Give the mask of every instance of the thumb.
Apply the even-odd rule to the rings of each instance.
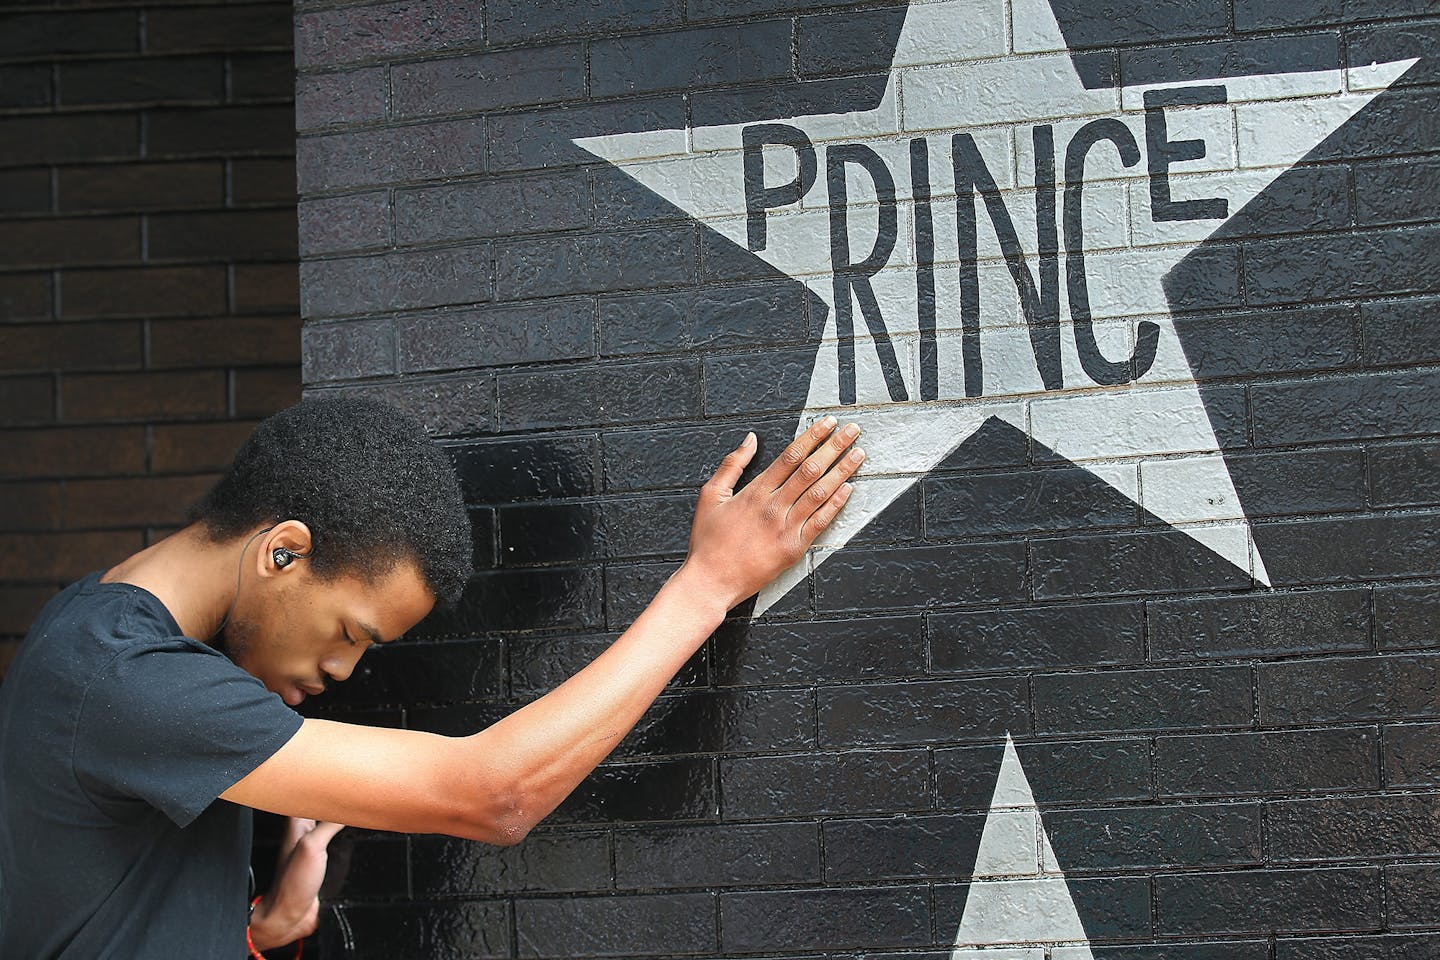
[[[323,846],[328,846],[329,842],[344,828],[344,824],[329,822],[319,822],[311,832],[311,836]]]
[[[727,494],[732,493],[744,470],[755,454],[758,445],[755,433],[749,432],[739,447],[727,454],[711,478],[710,485],[716,490]]]

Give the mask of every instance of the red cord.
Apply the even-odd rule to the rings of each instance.
[[[247,923],[246,934],[246,940],[251,960],[267,960],[254,945],[249,925]],[[302,957],[304,940],[303,936],[296,941],[294,960],[298,960]],[[251,912],[260,901],[262,897],[257,895],[251,902]]]

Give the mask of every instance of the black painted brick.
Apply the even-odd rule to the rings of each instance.
[[[1308,4],[1302,9],[1274,0],[1235,0],[1234,22],[1237,30],[1256,30],[1270,28],[1307,27],[1319,24],[1352,22],[1373,19],[1421,15],[1433,11],[1426,0],[1321,0]]]
[[[951,613],[931,613],[926,620],[933,669],[937,672],[1006,671],[1139,661],[1144,659],[1143,611],[1139,603],[1113,603],[1017,608],[1003,608]]]
[[[1245,297],[1250,304],[1270,304],[1418,292],[1434,290],[1440,273],[1440,231],[1433,227],[1376,230],[1340,236],[1325,235],[1247,243],[1245,247]]]
[[[604,552],[604,532],[594,503],[544,503],[500,507],[495,511],[498,529],[498,556],[501,566],[518,566],[536,564],[570,562],[602,556]]]
[[[1170,82],[1184,78],[1214,78],[1338,69],[1342,66],[1339,34],[1331,31],[1297,35],[1239,39],[1197,44],[1175,44],[1143,47],[1120,51],[1120,68],[1124,84],[1131,85]]]
[[[1366,451],[1372,505],[1379,507],[1427,506],[1440,504],[1440,444],[1424,443],[1373,444]]]
[[[1368,601],[1364,589],[1349,589],[1209,597],[1149,601],[1146,608],[1151,657],[1158,660],[1198,658],[1263,656],[1369,649]]]
[[[830,746],[960,741],[1030,731],[1029,694],[1022,676],[967,680],[939,680],[889,684],[851,685],[821,689],[818,693],[818,713],[822,744]]]
[[[326,696],[326,702],[357,706],[379,704],[414,705],[425,703],[468,702],[500,699],[505,695],[505,666],[501,644],[495,640],[476,640],[437,644],[404,643],[369,648],[348,681],[334,685]]]
[[[1032,678],[1036,731],[1057,732],[1183,728],[1248,725],[1253,713],[1250,668],[1237,666],[1111,671],[1040,675]]]
[[[1059,862],[1058,867],[1068,873],[1075,871],[1260,864],[1261,860],[1261,805],[1254,802],[1049,811],[1044,818],[1046,830]]]
[[[725,454],[736,448],[750,429],[757,433],[759,446],[750,469],[752,475],[758,465],[771,462],[793,438],[796,424],[792,421],[748,420],[728,424],[712,422],[656,429],[606,431],[604,438],[603,466],[605,490],[624,491],[671,487],[682,487],[693,490],[710,478]]]
[[[577,44],[523,50],[489,53],[396,65],[391,72],[393,107],[396,117],[412,117],[475,112],[580,99],[587,93],[584,48]]]
[[[1440,646],[1440,601],[1440,591],[1432,586],[1418,587],[1376,587],[1375,592],[1375,644],[1382,649],[1401,649],[1419,646]]]
[[[500,241],[496,253],[497,296],[505,300],[579,293],[592,293],[679,285],[693,278],[695,234],[689,226],[605,233]]]
[[[845,10],[798,18],[796,29],[797,66],[801,77],[809,77],[864,72],[883,72],[889,70],[894,54],[894,47],[904,16],[903,10],[892,7],[888,9],[859,11]]]
[[[490,299],[491,273],[491,250],[486,244],[457,248],[396,252],[375,256],[329,260],[307,260],[301,264],[303,300],[302,311],[308,317],[380,312],[400,309],[481,302]]]
[[[431,435],[462,435],[488,432],[493,429],[494,411],[494,380],[487,375],[437,380],[405,380],[386,382],[365,382],[344,386],[341,391],[348,394],[373,397],[394,405],[420,419]]]
[[[484,40],[480,6],[468,4],[419,4],[400,0],[396,2],[368,5],[352,5],[322,10],[298,12],[295,17],[295,58],[300,67],[337,65],[342,62],[423,53],[428,54],[478,44]]]
[[[1205,590],[1245,587],[1251,582],[1248,574],[1179,532],[1167,528],[1162,531],[1036,540],[1031,548],[1036,598],[1077,598],[1110,594],[1129,595],[1190,589]]]
[[[587,567],[546,567],[478,573],[471,581],[460,604],[455,610],[433,615],[434,629],[444,636],[464,636],[493,631],[547,628],[583,628],[600,626],[602,621],[602,571]],[[427,630],[420,635],[432,634]]]
[[[484,169],[486,137],[483,120],[467,119],[302,137],[295,144],[298,187],[303,195],[405,181],[431,180],[478,173]]]
[[[772,824],[681,826],[619,830],[615,832],[615,884],[619,887],[648,887],[653,888],[795,883],[820,880],[819,825],[803,823]]]
[[[1435,321],[1440,311],[1440,298],[1431,297],[1366,302],[1360,307],[1365,339],[1365,357],[1368,362],[1384,364],[1401,364],[1440,359],[1440,328]]]
[[[973,868],[985,817],[946,816],[913,816],[868,820],[832,820],[824,822],[825,878],[829,883],[890,879],[967,877]],[[1035,816],[1021,812],[1019,816],[1028,816],[1033,826]]]
[[[720,900],[720,944],[726,951],[751,952],[782,944],[795,949],[835,949],[927,945],[930,941],[931,912],[928,894],[922,887],[836,889],[721,893]]]
[[[696,502],[696,495],[690,493],[653,497],[632,497],[606,501],[601,508],[606,538],[605,553],[609,558],[630,558],[654,555],[682,556],[687,552],[691,523]]]
[[[1093,474],[1079,466],[997,473],[969,473],[922,480],[926,539],[936,539],[1010,533],[1139,525],[1139,507],[1127,498],[1115,495]]]
[[[682,128],[686,126],[685,101],[677,95],[662,98],[610,104],[587,105],[583,108],[509,113],[491,116],[488,120],[490,170],[498,171],[597,163],[595,156],[572,142],[571,138],[592,136],[598,134]],[[601,175],[626,178],[620,171],[611,168]]]
[[[1375,930],[1381,928],[1380,881],[1378,869],[1271,870],[1157,877],[1156,886],[1158,929],[1162,934],[1200,935],[1234,933]]]
[[[1364,858],[1433,856],[1440,852],[1440,839],[1433,826],[1440,815],[1440,796],[1430,794],[1282,801],[1267,805],[1267,856],[1276,861],[1346,860]]]
[[[1410,371],[1380,372],[1286,383],[1258,384],[1249,387],[1255,442],[1262,445],[1331,440],[1364,439],[1440,431],[1440,373],[1427,369]]]
[[[507,641],[510,657],[512,695],[524,699],[529,699],[549,692],[584,667],[613,643],[617,635],[577,636],[572,634],[556,638],[539,638],[517,637]],[[688,688],[703,685],[706,678],[706,656],[703,647],[678,672],[668,685],[670,689]]]
[[[1299,520],[1267,524],[1257,538],[1263,554],[1284,557],[1284,577],[1291,582],[1323,582],[1367,578],[1430,575],[1440,566],[1440,529],[1433,514],[1410,514],[1336,518],[1332,520]]]
[[[923,667],[924,640],[921,617],[911,615],[889,617],[871,615],[858,619],[810,622],[799,624],[783,622],[767,623],[741,620],[730,622],[719,632],[714,650],[716,683],[724,685],[824,684],[913,675]]]
[[[610,764],[600,767],[567,798],[552,816],[554,823],[598,822],[607,824],[658,821],[700,821],[717,819],[719,804],[714,762],[705,758],[683,758],[653,761]]]
[[[1205,943],[1186,942],[1182,943],[1166,942],[1164,949],[1164,960],[1271,960],[1270,943],[1265,940],[1225,940]],[[1094,960],[1153,960],[1155,947],[1148,945],[1122,945],[1118,946],[1095,946],[1090,949]]]
[[[1259,719],[1265,725],[1297,725],[1337,721],[1344,722],[1434,717],[1440,715],[1440,703],[1433,694],[1440,682],[1440,655],[1391,655],[1382,657],[1353,657],[1268,664],[1258,666]]]
[[[1435,217],[1435,208],[1431,199],[1440,188],[1440,158],[1416,158],[1401,160],[1388,160],[1357,164],[1355,168],[1355,188],[1358,220],[1361,225],[1388,224],[1425,221]]]
[[[559,174],[483,181],[396,191],[394,202],[395,240],[402,245],[546,232],[587,226],[592,222],[587,179],[581,172],[571,171]]]
[[[1272,732],[1253,732],[1156,738],[1154,763],[1160,796],[1234,796],[1250,794],[1286,794],[1310,791],[1378,788],[1377,733],[1374,728]]]
[[[1388,865],[1385,870],[1387,917],[1391,928],[1418,927],[1433,927],[1440,923],[1440,864],[1415,864],[1411,865]]]
[[[510,438],[453,445],[449,450],[468,503],[499,503],[543,498],[584,496],[598,491],[598,437],[576,435],[538,438]]]
[[[388,246],[390,227],[389,197],[385,191],[303,201],[297,206],[299,251],[307,257],[319,254],[356,251]]]
[[[1366,473],[1363,456],[1359,450],[1336,450],[1318,449],[1255,454],[1241,454],[1227,457],[1227,466],[1233,477],[1240,478],[1242,503],[1248,518],[1361,510],[1367,502]]]
[[[499,417],[504,429],[525,429],[634,422],[642,420],[675,418],[699,411],[699,365],[695,360],[684,359],[635,364],[615,364],[564,371],[502,374],[499,379]]]
[[[1104,0],[1098,3],[1075,0],[1058,0],[1056,9],[1066,25],[1065,38],[1070,47],[1109,46],[1118,43],[1132,43],[1195,38],[1200,39],[1221,38],[1229,32],[1229,4],[1213,0],[1164,0],[1157,2],[1142,0]],[[1082,10],[1085,16],[1077,16]]]
[[[890,813],[930,810],[933,796],[928,757],[924,750],[893,750],[831,754],[811,752],[786,756],[723,758],[721,762],[722,809],[726,819],[789,819],[830,814]]]
[[[1440,24],[1433,19],[1434,10],[1432,6],[1427,12],[1433,16],[1429,19],[1406,22],[1391,22],[1362,25],[1346,30],[1346,44],[1349,63],[1356,65],[1367,65],[1371,63],[1416,58],[1421,62],[1412,65],[1392,86],[1402,87],[1434,84],[1440,76],[1436,69],[1434,58],[1440,47]],[[1432,195],[1421,199],[1433,199]]]
[[[738,753],[811,749],[816,745],[813,699],[807,691],[729,691],[676,692],[658,699],[619,748],[617,756],[658,756],[700,753]]]
[[[541,830],[533,831],[521,844],[503,847],[442,836],[419,836],[412,838],[411,879],[414,898],[470,897],[539,890],[549,892],[602,890],[610,886],[610,842],[603,833]]]
[[[405,372],[512,365],[529,362],[586,358],[594,354],[594,304],[588,299],[498,305],[483,308],[404,318],[398,321],[400,367]]]
[[[684,5],[678,0],[639,0],[621,5],[594,0],[577,3],[572,0],[497,0],[486,7],[486,24],[490,41],[499,44],[523,43],[549,37],[644,29],[679,22],[683,17]]]
[[[420,903],[348,905],[342,908],[349,939],[358,945],[351,955],[358,960],[374,960],[399,955],[440,957],[506,958],[512,956],[507,904],[497,901],[472,901],[463,903],[426,904]]]
[[[1360,936],[1332,936],[1301,939],[1281,939],[1276,942],[1275,960],[1429,960],[1434,951],[1434,934],[1412,934],[1408,935]]]
[[[657,592],[680,566],[677,561],[668,563],[614,564],[607,567],[605,573],[605,602],[606,624],[610,629],[619,630],[631,624],[645,608]]]
[[[996,544],[838,552],[815,571],[816,602],[823,610],[870,609],[881,607],[911,607],[1019,599],[1024,596],[1025,552],[1022,544]]]
[[[787,19],[738,25],[603,39],[590,43],[591,95],[601,97],[679,89],[688,90],[789,77],[791,70],[791,44],[792,22]]]
[[[777,413],[794,409],[802,405],[807,394],[816,359],[815,349],[771,350],[760,353],[707,357],[704,362],[704,398],[706,414],[713,416],[737,414]]]
[[[385,119],[387,104],[387,71],[382,65],[334,73],[302,75],[295,80],[296,124],[298,131],[308,131],[327,126],[377,121]]]
[[[804,293],[789,284],[767,284],[732,287],[706,287],[602,298],[599,307],[600,353],[607,356],[675,350],[692,351],[714,347],[763,346],[798,342],[804,335],[807,323]]]
[[[1383,729],[1381,751],[1385,787],[1431,787],[1440,782],[1440,724],[1431,723],[1386,725]]]
[[[1152,796],[1150,746],[1149,740],[1111,737],[1107,739],[1023,742],[1015,747],[1040,803],[1096,802],[1145,799]],[[1003,755],[1003,744],[939,749],[934,752],[937,781],[937,807],[964,811],[986,811],[991,804]]]

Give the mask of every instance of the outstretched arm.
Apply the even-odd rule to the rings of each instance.
[[[459,738],[310,719],[284,747],[222,795],[228,800],[272,812],[375,829],[443,833],[501,844],[515,843],[556,807],[620,742],[676,673],[723,620],[725,613],[791,565],[833,520],[850,495],[848,480],[863,460],[863,452],[851,448],[859,431],[852,424],[840,431],[828,416],[796,438],[775,461],[739,492],[733,488],[756,451],[753,434],[727,457],[699,494],[687,558],[634,623],[599,657],[555,690],[478,733]]]

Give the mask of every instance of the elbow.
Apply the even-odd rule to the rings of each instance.
[[[513,846],[523,841],[541,818],[537,813],[537,804],[522,790],[513,786],[492,792],[479,803],[473,805],[462,814],[462,829],[455,832],[466,838],[498,846]]]

